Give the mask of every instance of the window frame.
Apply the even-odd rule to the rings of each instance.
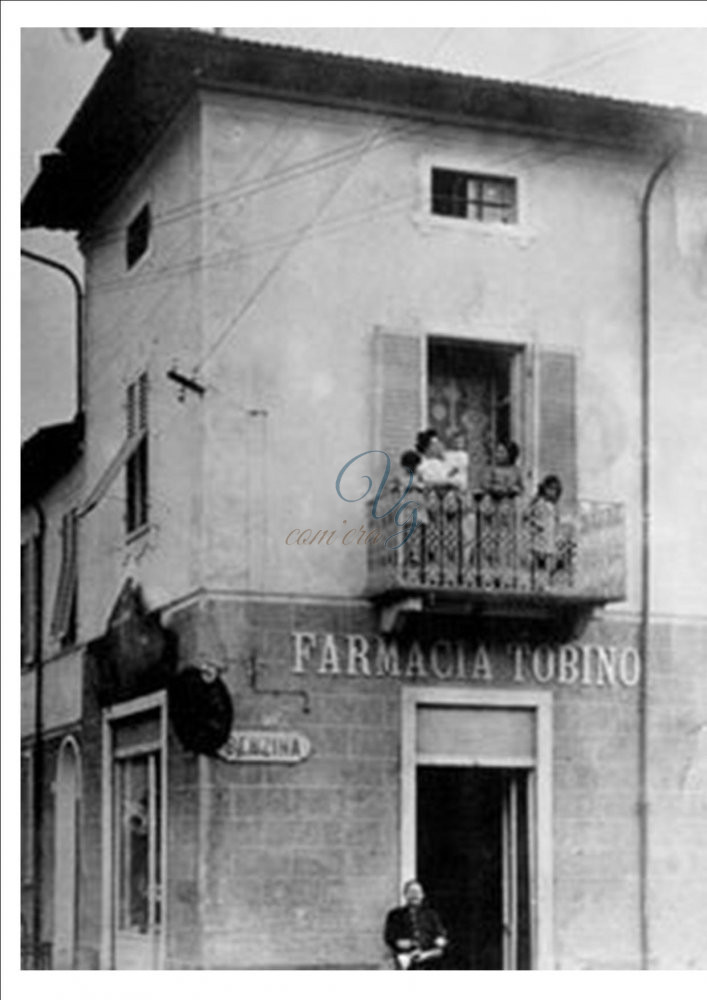
[[[126,226],[124,248],[124,258],[126,271],[131,272],[148,256],[152,246],[153,222],[151,204],[147,199],[132,216]],[[131,250],[131,246],[136,237],[141,237],[144,241],[136,254]],[[141,232],[144,226],[144,234]]]
[[[435,153],[421,152],[417,159],[417,198],[411,221],[423,237],[437,237],[444,233],[474,240],[499,240],[524,247],[532,245],[539,236],[538,229],[531,224],[534,217],[532,199],[533,191],[529,172],[522,156],[514,157],[514,150],[505,146],[475,150],[473,156],[463,155],[452,145],[447,152],[440,142],[440,147]],[[433,168],[483,177],[509,177],[516,182],[516,222],[511,224],[494,221],[480,221],[472,217],[435,214],[431,209],[431,181]]]
[[[444,218],[453,218],[487,225],[514,226],[518,225],[518,182],[515,176],[474,172],[445,167],[432,166],[430,170],[429,185],[429,209],[431,214]],[[511,195],[509,201],[491,199],[484,191],[493,185],[503,186]],[[435,190],[435,179],[444,174],[449,182],[449,191],[445,194]],[[435,209],[435,203],[439,204],[442,199],[446,199],[451,208],[460,207],[461,211],[440,211]],[[503,209],[507,209],[511,217],[507,218],[497,217]],[[463,185],[463,194],[454,189]],[[491,212],[495,213],[492,218],[487,215]]]

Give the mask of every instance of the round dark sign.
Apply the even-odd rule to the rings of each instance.
[[[170,718],[179,739],[185,749],[202,754],[212,754],[227,741],[232,727],[234,711],[230,694],[222,680],[217,675],[212,679],[198,668],[192,666],[179,671],[172,680],[169,687],[169,708]]]

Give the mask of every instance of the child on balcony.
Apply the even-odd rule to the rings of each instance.
[[[507,442],[499,441],[495,448],[493,465],[487,472],[482,484],[484,492],[488,493],[495,499],[519,496],[523,491],[523,479],[521,470],[518,465],[520,449],[517,443],[513,441]]]
[[[562,493],[562,483],[557,475],[548,475],[540,482],[536,495],[529,505],[526,515],[530,533],[531,579],[541,589],[549,584],[554,573],[559,567],[559,545],[561,537],[561,530],[557,505]]]

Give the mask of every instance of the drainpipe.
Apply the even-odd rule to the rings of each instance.
[[[677,150],[672,150],[657,165],[647,180],[641,202],[640,217],[641,255],[641,402],[640,411],[641,433],[641,483],[640,492],[641,514],[641,577],[639,650],[642,667],[638,692],[639,736],[639,892],[641,968],[650,969],[650,939],[648,887],[649,865],[649,829],[648,741],[649,675],[648,671],[650,608],[650,545],[651,513],[650,500],[651,478],[650,454],[651,442],[651,324],[650,213],[652,197],[658,182],[677,154]]]
[[[81,283],[77,275],[66,265],[61,262],[21,247],[21,255],[33,261],[44,265],[62,273],[71,281],[75,295],[75,304],[76,318],[75,322],[76,340],[76,408],[78,417],[83,416],[84,394],[83,384],[84,352],[83,321],[84,307],[84,295]]]
[[[32,792],[34,831],[33,840],[33,869],[34,887],[32,933],[35,969],[41,967],[42,936],[43,866],[44,857],[43,846],[44,823],[43,796],[44,771],[43,722],[43,571],[46,520],[43,508],[37,501],[32,504],[38,520],[38,531],[33,540],[35,561],[34,583],[35,587],[35,623],[33,668],[35,680],[33,785]]]

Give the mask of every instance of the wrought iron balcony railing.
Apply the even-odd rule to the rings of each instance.
[[[557,597],[584,603],[618,601],[625,597],[625,565],[624,510],[621,504],[581,501],[571,508],[520,498],[495,499],[487,494],[464,494],[455,489],[426,487],[406,496],[418,506],[418,525],[410,538],[398,548],[392,548],[405,536],[400,527],[410,508],[400,516],[400,526],[395,524],[395,511],[382,518],[371,517],[370,528],[380,534],[380,541],[369,545],[369,594],[376,596],[410,593],[461,591],[471,594]],[[378,512],[388,510],[401,491],[380,498]],[[398,532],[387,548],[382,542]]]

